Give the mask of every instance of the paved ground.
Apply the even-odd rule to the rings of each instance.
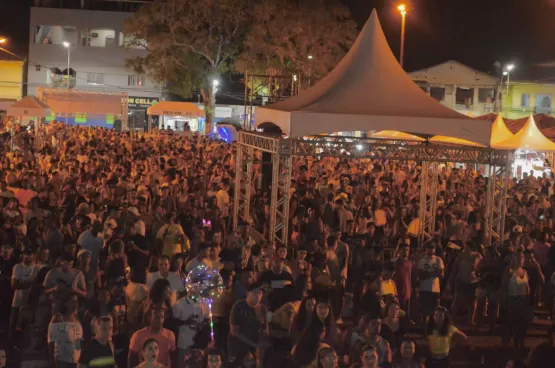
[[[501,346],[501,340],[499,332],[499,328],[492,334],[488,333],[488,328],[473,327],[457,325],[469,338],[469,347],[455,347],[451,354],[451,359],[452,367],[477,367],[481,366],[496,367],[500,367],[505,360],[509,358],[525,360],[530,349],[547,340],[547,333],[552,321],[548,320],[546,313],[539,312],[537,317],[530,325],[525,343],[528,349],[519,353],[513,349],[504,350]],[[410,336],[417,341],[419,347],[418,351],[427,352],[427,344],[424,336],[420,333],[416,332]],[[545,367],[555,367],[555,362],[549,362]]]

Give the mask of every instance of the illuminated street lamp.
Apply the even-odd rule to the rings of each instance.
[[[3,44],[7,42],[7,39],[5,38],[0,38],[0,44]]]
[[[67,88],[69,91],[70,87],[70,53],[71,47],[70,49],[71,44],[69,42],[65,41],[62,44],[67,50],[68,51],[67,56],[67,79],[68,79],[67,84]]]
[[[407,10],[406,11],[407,8],[405,4],[401,4],[397,6],[397,9],[400,13],[402,17],[401,34],[400,56],[399,60],[401,67],[403,67],[404,61],[404,54],[405,32],[405,25]]]

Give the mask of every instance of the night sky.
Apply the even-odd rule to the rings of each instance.
[[[405,58],[406,69],[411,70],[422,68],[453,59],[483,71],[493,71],[493,64],[496,60],[502,63],[513,62],[522,69],[526,64],[543,61],[555,60],[555,0],[406,0],[408,7]],[[399,49],[400,27],[400,16],[395,9],[399,1],[395,0],[342,0],[351,10],[356,21],[362,26],[373,8],[377,9],[383,27],[390,45],[397,55]],[[0,0],[0,35],[7,36],[12,40],[10,47],[22,53],[26,52],[28,36],[29,7],[33,0]],[[518,78],[518,67],[513,74]]]

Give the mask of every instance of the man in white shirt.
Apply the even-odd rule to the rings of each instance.
[[[421,310],[427,322],[428,317],[432,314],[437,306],[439,306],[440,296],[440,277],[443,277],[444,273],[444,265],[442,259],[434,255],[435,251],[435,245],[432,241],[425,245],[426,254],[419,259],[417,265],[417,270],[420,281],[420,298]]]
[[[201,243],[199,246],[199,251],[198,255],[187,263],[186,268],[186,272],[188,273],[195,268],[202,264],[209,268],[212,268],[212,263],[208,257],[210,249],[210,247],[208,243]]]
[[[178,352],[178,362],[183,362],[186,355],[194,345],[194,339],[195,335],[199,329],[201,324],[204,320],[209,318],[209,314],[206,305],[202,303],[198,303],[194,301],[187,296],[185,296],[177,301],[177,302],[172,308],[173,317],[179,321]]]
[[[29,291],[32,283],[35,279],[41,267],[35,263],[35,254],[29,249],[24,249],[22,262],[15,265],[12,272],[11,283],[12,290],[14,290],[14,295],[12,303],[12,311],[10,317],[10,336],[14,332],[20,308],[26,304],[28,299]]]
[[[224,180],[221,185],[221,189],[216,193],[216,202],[217,206],[220,211],[222,217],[226,220],[229,215],[229,210],[230,200],[228,192],[229,188],[229,183],[225,180]]]
[[[161,255],[158,259],[158,265],[159,271],[155,272],[149,274],[147,280],[147,286],[150,291],[155,281],[162,278],[168,280],[170,286],[171,292],[176,294],[178,297],[183,293],[185,289],[183,280],[179,277],[176,273],[170,272],[170,259],[165,255]]]

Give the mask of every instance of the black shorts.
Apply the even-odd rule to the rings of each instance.
[[[420,291],[419,299],[421,312],[424,316],[430,316],[435,310],[439,306],[440,298],[440,293],[434,292],[424,291]]]

